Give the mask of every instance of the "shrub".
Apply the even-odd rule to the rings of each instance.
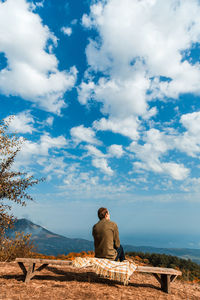
[[[26,234],[26,235],[22,232],[23,233],[16,232],[15,236],[16,237],[12,239],[10,238],[4,238],[0,246],[0,261],[11,261],[15,259],[17,257],[32,257],[33,254],[32,251],[34,248],[32,241],[30,239],[31,235],[30,234]]]

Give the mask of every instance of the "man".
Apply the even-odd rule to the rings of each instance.
[[[100,258],[106,258],[108,259],[117,261],[119,259],[121,263],[121,261],[125,260],[125,257],[123,249],[121,245],[120,244],[119,236],[117,224],[111,221],[110,220],[110,216],[109,212],[107,208],[101,207],[98,211],[99,222],[93,226],[93,230],[92,232],[94,239],[95,253],[95,257]]]

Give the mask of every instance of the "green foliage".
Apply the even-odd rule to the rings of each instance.
[[[162,267],[178,269],[182,271],[183,275],[182,274],[182,279],[192,281],[197,280],[195,281],[200,281],[200,265],[197,264],[193,262],[189,259],[188,260],[179,258],[178,257],[164,254],[158,254],[154,253],[150,254],[151,253],[135,252],[130,252],[125,254],[135,257],[138,256],[144,261],[145,259],[149,261],[149,263],[155,267]]]

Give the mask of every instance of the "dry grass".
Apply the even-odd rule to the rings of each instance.
[[[171,295],[166,294],[161,291],[158,283],[154,277],[148,274],[140,274],[134,273],[128,286],[124,286],[116,282],[100,278],[89,269],[79,270],[72,269],[71,267],[50,266],[42,271],[40,275],[33,278],[28,285],[24,283],[21,271],[16,263],[12,262],[13,263],[0,263],[0,299],[19,300],[28,300],[32,299],[51,300],[74,299],[78,300],[83,299],[102,300],[106,299],[125,300],[133,299],[134,300],[147,300],[174,300],[178,299],[191,300],[200,300],[200,285],[187,283],[176,280],[173,284],[172,282],[172,291]]]

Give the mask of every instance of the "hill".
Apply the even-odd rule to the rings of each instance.
[[[58,234],[56,234],[46,229],[41,226],[37,225],[30,221],[26,219],[20,219],[15,222],[13,229],[8,230],[6,234],[10,237],[14,237],[16,232],[23,232],[26,234],[31,234],[31,238],[33,241],[36,248],[35,251],[48,255],[53,255],[55,256],[59,254],[67,254],[71,252],[75,252],[88,251],[93,249],[93,242],[83,239],[79,239],[73,238],[75,239],[68,238]]]
[[[67,254],[71,252],[89,251],[94,249],[93,242],[83,239],[76,239],[68,238],[58,234],[56,234],[26,219],[20,219],[16,221],[13,229],[8,231],[7,235],[11,237],[15,236],[15,231],[23,232],[32,234],[32,239],[36,247],[36,251],[42,253],[46,255],[52,255],[56,256],[60,254]],[[126,252],[137,252],[154,253],[171,255],[186,259],[190,259],[196,263],[200,264],[200,249],[168,248],[160,248],[143,246],[123,245]]]

